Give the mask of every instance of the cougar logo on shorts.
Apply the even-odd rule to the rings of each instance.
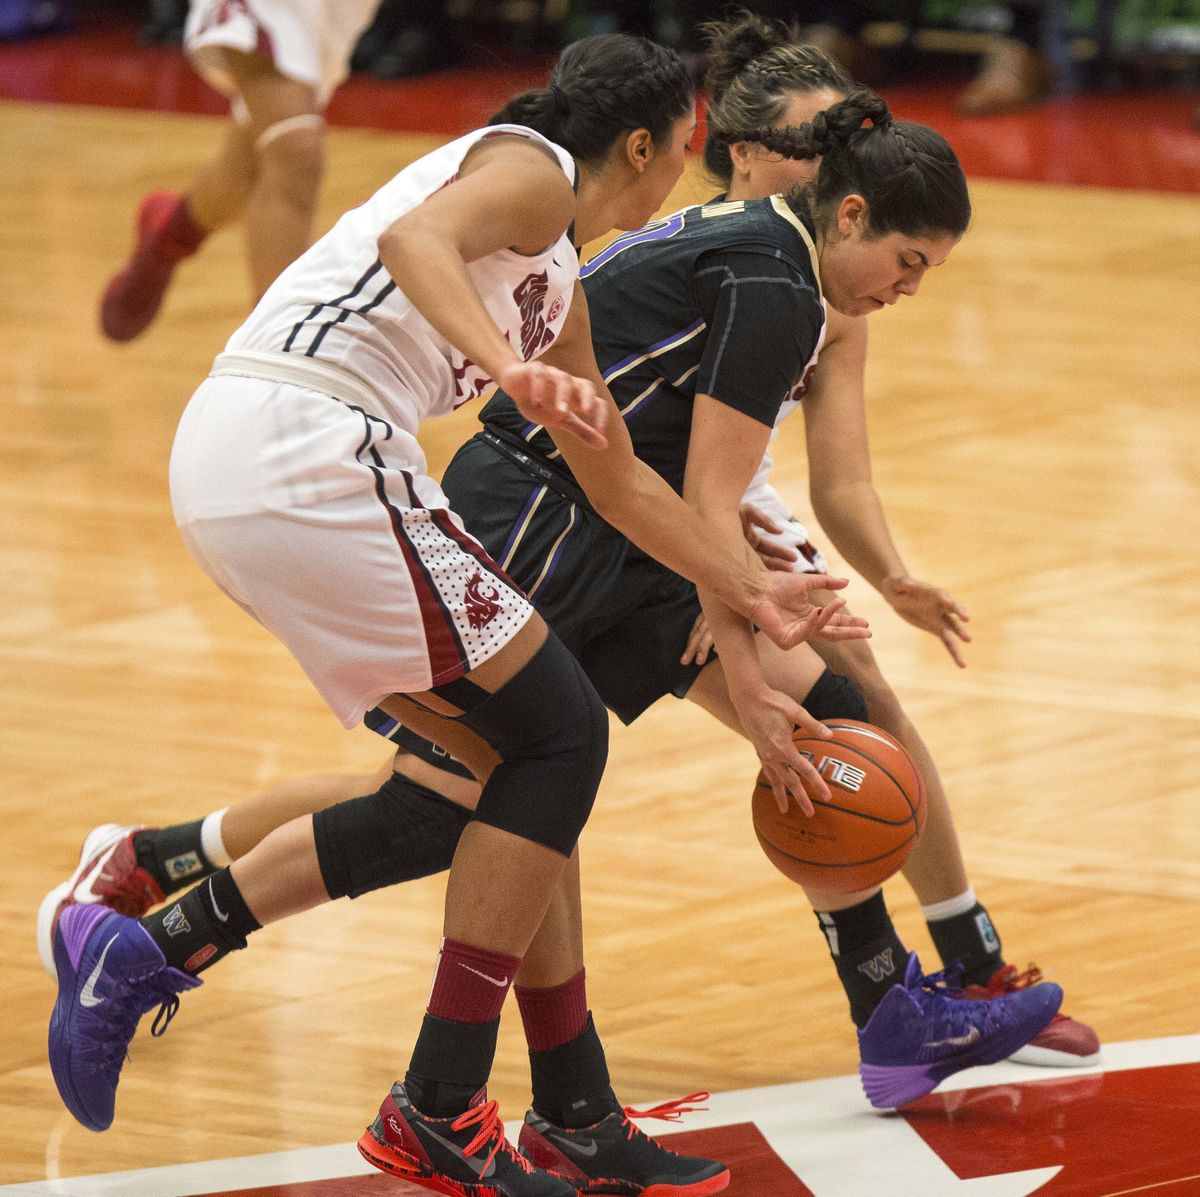
[[[464,594],[468,620],[472,629],[479,630],[492,621],[502,610],[497,600],[501,592],[495,587],[485,583],[481,572],[477,570],[467,583]]]

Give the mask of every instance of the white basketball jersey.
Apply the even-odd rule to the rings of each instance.
[[[415,436],[421,419],[446,413],[483,393],[493,383],[483,370],[448,343],[413,306],[387,273],[378,255],[378,237],[398,219],[444,186],[452,185],[468,151],[485,137],[507,134],[524,136],[552,150],[569,179],[575,180],[575,164],[569,154],[531,129],[516,125],[499,125],[471,132],[412,163],[363,204],[344,215],[330,231],[279,276],[226,346],[227,352],[282,354],[299,367],[307,360],[332,364],[359,377],[378,398],[377,414]],[[531,257],[505,249],[470,263],[466,269],[489,314],[520,356],[526,360],[539,356],[557,337],[565,321],[578,271],[577,253],[565,234],[549,248]]]

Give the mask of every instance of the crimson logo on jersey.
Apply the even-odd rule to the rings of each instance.
[[[502,610],[498,601],[500,593],[498,588],[485,582],[481,571],[477,570],[465,586],[464,599],[469,624],[473,630],[480,630],[493,620]]]
[[[522,321],[520,332],[522,357],[527,361],[554,339],[554,334],[548,327],[542,311],[548,288],[548,276],[546,270],[526,277],[513,293],[518,306]]]
[[[804,372],[801,379],[794,387],[788,395],[788,399],[792,401],[800,401],[807,390],[817,363],[812,361]]]

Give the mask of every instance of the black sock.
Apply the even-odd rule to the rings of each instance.
[[[405,1078],[405,1089],[413,1106],[428,1117],[444,1118],[463,1113],[490,1074],[495,1051],[499,1024],[499,1018],[483,1023],[460,1023],[426,1013]]]
[[[174,893],[189,883],[213,872],[215,867],[203,851],[201,843],[202,820],[134,833],[133,844],[137,863],[151,875],[166,895]]]
[[[978,901],[970,910],[947,918],[927,922],[928,929],[944,965],[948,966],[957,962],[963,964],[963,985],[986,985],[991,976],[1004,965],[1000,939],[985,908]]]
[[[863,1027],[890,988],[902,979],[908,953],[899,938],[886,909],[882,891],[856,906],[833,912],[816,912],[842,984],[849,1000],[851,1017],[858,1027]]]
[[[604,1051],[589,1011],[587,1024],[576,1038],[547,1051],[530,1050],[533,1108],[540,1115],[556,1126],[573,1129],[592,1125],[621,1107],[611,1087]]]
[[[162,951],[169,965],[192,975],[196,975],[232,951],[246,947],[246,936],[262,927],[248,908],[228,868],[216,872],[174,902],[141,919],[142,924]]]

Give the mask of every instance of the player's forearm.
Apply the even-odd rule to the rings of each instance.
[[[505,368],[521,360],[492,319],[471,280],[464,259],[452,242],[417,226],[408,227],[401,223],[386,232],[379,240],[380,259],[393,280],[414,306],[445,339],[479,367],[491,379],[496,380]]]
[[[892,538],[880,500],[871,482],[864,480],[811,495],[815,515],[833,545],[851,567],[873,586],[878,589],[886,577],[902,575],[907,572]]]
[[[766,569],[743,537],[735,514],[736,534],[732,534],[685,503],[663,478],[641,460],[630,457],[629,484],[621,487],[607,486],[601,494],[588,493],[599,514],[648,554],[675,572],[708,591],[741,616],[749,617],[765,589]]]
[[[712,592],[698,586],[698,596],[718,654],[731,698],[739,709],[744,702],[751,701],[766,688],[752,624],[724,603]]]

